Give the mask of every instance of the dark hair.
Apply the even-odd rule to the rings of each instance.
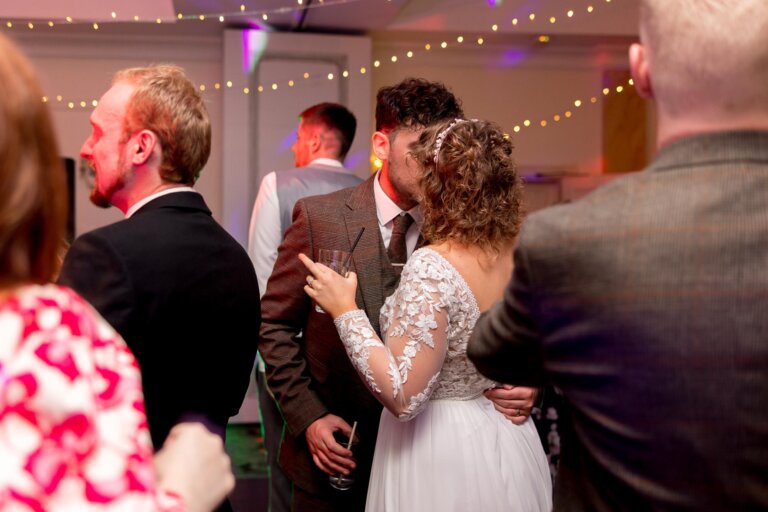
[[[466,245],[475,245],[487,250],[495,250],[514,239],[519,231],[521,220],[520,205],[521,185],[512,156],[513,144],[498,125],[485,121],[461,121],[451,125],[453,120],[427,128],[411,148],[411,153],[422,168],[419,184],[424,218],[422,233],[431,244],[451,239]],[[443,134],[436,164],[434,152],[437,138]]]
[[[419,128],[430,126],[442,120],[464,117],[460,102],[442,83],[434,82],[416,78],[407,78],[401,82],[393,86],[382,87],[377,94],[376,115],[376,131],[395,131],[400,128],[407,127]]]
[[[335,134],[339,143],[339,152],[338,157],[341,161],[346,156],[353,142],[357,124],[354,114],[341,104],[325,102],[309,107],[300,114],[301,119],[305,125],[320,125],[324,127]]]
[[[0,288],[31,282],[43,283],[52,280],[58,268],[58,253],[62,246],[67,212],[67,195],[64,171],[59,154],[47,106],[43,101],[43,94],[30,63],[8,39],[0,34],[0,159]]]
[[[171,65],[155,65],[143,68],[131,68],[122,70],[116,73],[112,83],[125,82],[135,85],[135,90],[126,108],[125,122],[123,138],[127,140],[131,134],[143,129],[148,129],[156,134],[162,148],[162,159],[160,174],[165,181],[190,185],[195,183],[210,155],[211,147],[211,126],[208,112],[200,93],[186,76],[181,68]]]

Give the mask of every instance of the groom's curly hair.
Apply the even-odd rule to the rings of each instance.
[[[512,242],[519,232],[521,221],[521,184],[512,155],[513,143],[498,125],[487,121],[463,120],[452,125],[452,120],[427,128],[411,147],[411,154],[423,169],[420,180],[421,205],[424,213],[423,236],[431,243],[453,240],[466,245],[475,245],[487,250],[498,250],[504,245]],[[443,140],[435,156],[436,140],[441,135]]]

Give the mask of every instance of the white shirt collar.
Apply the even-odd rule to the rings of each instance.
[[[126,219],[129,218],[137,211],[142,207],[151,201],[155,199],[172,193],[185,192],[196,192],[192,187],[186,186],[182,186],[176,187],[169,188],[148,196],[137,202],[126,212],[125,217]]]
[[[393,219],[404,212],[383,190],[379,182],[380,175],[380,171],[378,171],[374,180],[374,195],[376,206],[378,220],[380,225],[383,226],[393,221]],[[413,218],[416,225],[420,227],[423,221],[423,216],[419,204],[407,211]]]
[[[336,167],[340,169],[344,169],[342,162],[335,159],[324,157],[313,159],[308,165],[318,164],[327,166],[332,167]]]

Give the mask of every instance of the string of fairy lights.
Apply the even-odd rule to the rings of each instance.
[[[326,80],[349,79],[358,74],[363,75],[388,64],[393,65],[399,62],[406,62],[418,56],[458,47],[481,47],[487,42],[483,36],[471,38],[459,35],[453,40],[444,39],[438,42],[425,42],[398,54],[393,54],[387,58],[374,60],[369,67],[363,66],[355,70],[344,70],[337,74],[331,73],[318,76],[305,72],[299,77],[278,82],[259,84],[254,87],[236,87],[232,80],[197,85],[202,93],[213,93],[227,89],[239,90],[243,94],[260,94],[278,90],[296,88],[304,81],[321,79]],[[295,12],[303,9],[322,8],[355,2],[362,0],[320,0],[314,4],[296,0],[296,4],[267,10],[253,10],[241,3],[238,11],[230,12],[195,14],[176,13],[175,22],[217,22],[222,23],[258,17],[267,23],[274,15]],[[545,127],[570,119],[579,108],[585,106],[597,104],[600,98],[609,94],[623,92],[625,85],[633,85],[631,79],[625,84],[616,85],[613,89],[607,88],[585,99],[574,98],[571,103],[574,107],[537,119],[524,119],[512,128],[517,133],[527,128]],[[613,0],[595,0],[578,11],[572,8],[562,10],[562,16],[554,15],[546,16],[534,11],[529,12],[527,16],[515,17],[507,21],[506,28],[512,30],[542,19],[546,20],[550,25],[576,19],[581,15],[592,15],[601,3],[610,4]],[[93,29],[97,31],[103,27],[96,21],[77,19],[67,16],[61,19],[42,21],[15,22],[11,21],[0,22],[0,29],[13,30],[34,30],[47,27],[52,30],[58,26],[90,23]],[[98,103],[97,99],[69,99],[60,94],[42,97],[43,101],[49,103],[52,107],[72,110],[94,108]],[[115,11],[111,11],[109,17],[116,22],[136,22],[162,24],[163,19],[143,20],[138,16],[121,16]],[[543,44],[549,43],[550,36],[542,33],[536,40]],[[489,26],[491,33],[497,33],[504,25],[494,23]]]

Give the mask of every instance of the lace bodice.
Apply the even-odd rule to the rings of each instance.
[[[369,387],[384,405],[400,419],[407,420],[415,417],[429,400],[473,398],[496,383],[481,376],[466,356],[467,342],[479,315],[476,299],[461,275],[445,258],[430,248],[421,248],[413,254],[404,267],[399,287],[386,301],[381,311],[381,323],[385,344],[378,338],[363,310],[350,311],[338,317],[335,322],[350,359]]]

